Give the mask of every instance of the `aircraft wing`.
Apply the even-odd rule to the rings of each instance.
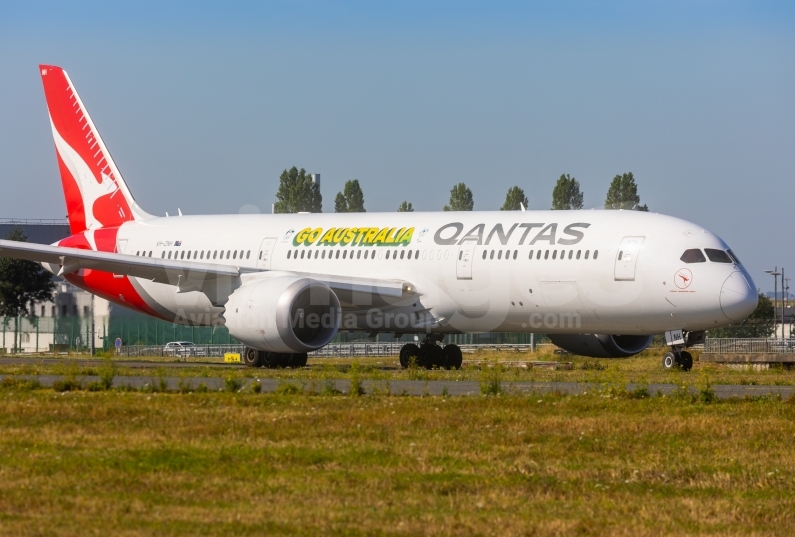
[[[56,275],[61,276],[73,273],[81,269],[89,269],[146,279],[156,282],[178,286],[179,292],[199,290],[216,280],[227,278],[235,279],[247,273],[263,272],[263,269],[252,269],[229,265],[215,264],[192,260],[172,260],[106,252],[5,240],[0,240],[0,257],[21,259],[50,264],[55,268],[60,267]],[[325,283],[336,292],[345,294],[356,293],[369,293],[391,297],[401,297],[405,292],[410,293],[414,292],[413,286],[399,280],[386,280],[307,273],[294,273]]]

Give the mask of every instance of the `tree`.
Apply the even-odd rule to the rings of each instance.
[[[464,183],[460,183],[451,188],[450,195],[449,205],[445,205],[443,209],[445,211],[472,211],[474,206],[472,191]]]
[[[411,202],[403,201],[400,205],[397,210],[399,212],[413,212],[414,210]]]
[[[52,280],[52,275],[35,262],[24,260],[5,258],[0,258],[0,315],[13,317],[17,317],[28,312],[29,304],[51,299],[55,286]],[[15,226],[4,239],[9,240],[23,242],[27,240],[22,229]],[[18,323],[15,331],[14,346],[17,349],[17,337]]]
[[[366,212],[364,205],[364,199],[362,190],[359,183],[358,179],[346,181],[343,191],[338,193],[335,199],[335,212],[341,213],[348,212]]]
[[[522,206],[527,207],[528,205],[528,200],[522,189],[517,186],[513,186],[508,191],[506,195],[506,199],[500,210],[521,210]]]
[[[637,187],[632,172],[621,175],[616,175],[610,185],[605,202],[605,209],[617,209],[632,210],[649,211],[646,205],[640,206],[640,198],[637,192]]]
[[[298,170],[295,166],[288,170],[284,170],[280,177],[280,184],[276,195],[277,201],[274,208],[276,213],[322,212],[322,198],[319,188],[319,184],[313,181],[311,175],[303,169]]]
[[[552,197],[552,210],[580,210],[583,206],[583,195],[581,191],[579,182],[568,174],[562,174],[558,180],[553,190]]]

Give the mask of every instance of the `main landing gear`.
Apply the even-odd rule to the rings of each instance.
[[[258,350],[246,347],[242,356],[242,360],[245,365],[256,368],[263,367],[270,369],[285,368],[300,368],[306,366],[307,362],[307,353],[277,353]]]
[[[400,351],[399,357],[400,363],[403,368],[408,368],[412,362],[417,366],[432,370],[435,367],[447,369],[460,369],[462,362],[462,351],[456,344],[449,344],[442,347],[437,343],[437,339],[433,336],[429,336],[419,345],[410,343],[403,346]]]

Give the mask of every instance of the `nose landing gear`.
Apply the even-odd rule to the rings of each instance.
[[[430,369],[437,367],[447,369],[460,369],[462,362],[462,353],[460,347],[454,344],[448,344],[443,347],[437,344],[437,341],[441,342],[441,338],[437,339],[431,335],[427,337],[419,346],[415,344],[411,343],[405,345],[401,348],[399,356],[400,363],[403,368],[408,368],[413,361],[419,367]]]
[[[671,347],[671,351],[666,352],[663,356],[662,361],[663,367],[668,370],[671,370],[678,367],[685,371],[691,370],[693,365],[693,359],[692,354],[685,349],[694,345],[704,342],[705,335],[704,331],[692,332],[685,332],[681,330],[674,330],[665,332],[666,343]]]
[[[667,351],[663,356],[662,362],[664,369],[671,370],[678,367],[685,371],[692,369],[693,361],[692,355],[686,350]]]

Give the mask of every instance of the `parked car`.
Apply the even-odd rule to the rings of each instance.
[[[204,347],[198,346],[195,343],[186,341],[179,341],[177,342],[169,342],[164,346],[163,351],[165,355],[184,357],[190,356],[194,357],[199,356],[206,356],[206,351]]]

